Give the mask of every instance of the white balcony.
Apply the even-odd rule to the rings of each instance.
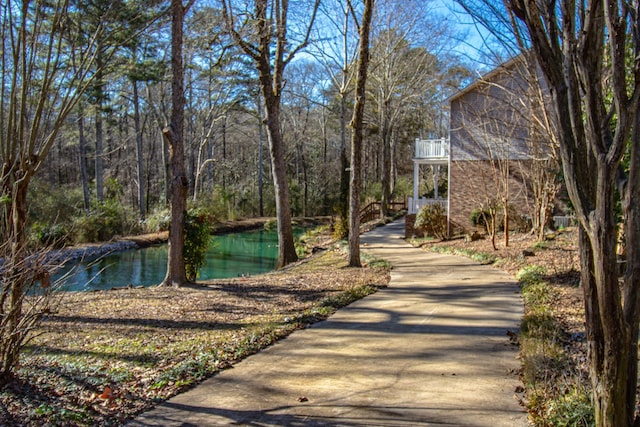
[[[428,140],[416,139],[414,160],[419,161],[423,160],[440,162],[448,160],[449,152],[449,143],[447,139],[443,138],[439,139],[430,139]]]

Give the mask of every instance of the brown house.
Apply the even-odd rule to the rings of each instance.
[[[414,214],[424,205],[438,203],[444,205],[448,214],[450,235],[463,231],[468,232],[474,228],[471,219],[473,211],[496,207],[501,210],[505,203],[509,208],[511,225],[522,224],[521,220],[530,219],[535,206],[532,196],[531,179],[532,167],[536,161],[548,158],[550,150],[548,140],[540,130],[539,107],[543,101],[544,85],[539,84],[539,74],[532,74],[527,68],[522,57],[517,57],[488,73],[449,99],[450,111],[449,140],[417,140],[414,160],[414,197],[409,199],[409,215]],[[421,192],[425,178],[425,165],[435,179],[427,198]],[[446,181],[446,191],[437,190],[441,181]]]

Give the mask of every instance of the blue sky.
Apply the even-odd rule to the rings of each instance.
[[[472,17],[465,13],[455,0],[434,0],[437,5],[435,10],[440,13],[448,17],[455,24],[458,42],[457,46],[452,50],[457,53],[468,59],[471,63],[475,63],[479,69],[484,69],[493,68],[494,64],[488,64],[486,58],[483,58],[483,52],[485,53],[489,50],[483,41],[489,37],[489,33],[484,29],[474,23]]]

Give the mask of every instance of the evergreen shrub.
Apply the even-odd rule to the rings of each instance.
[[[194,282],[198,278],[199,271],[204,264],[207,250],[208,250],[211,238],[210,229],[210,218],[203,209],[189,209],[185,216],[185,231],[184,254],[185,267],[187,280]]]

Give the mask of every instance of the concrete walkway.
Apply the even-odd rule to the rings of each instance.
[[[300,331],[197,386],[192,390],[177,396],[134,420],[131,426],[201,426],[224,425],[267,426],[474,426],[509,427],[526,426],[526,414],[513,397],[520,380],[514,372],[518,369],[517,347],[509,343],[507,331],[516,331],[522,314],[522,304],[516,283],[506,274],[494,268],[478,265],[465,258],[431,253],[412,247],[404,242],[404,221],[400,220],[362,235],[363,249],[391,262],[393,266],[390,286],[343,309],[327,320]]]

